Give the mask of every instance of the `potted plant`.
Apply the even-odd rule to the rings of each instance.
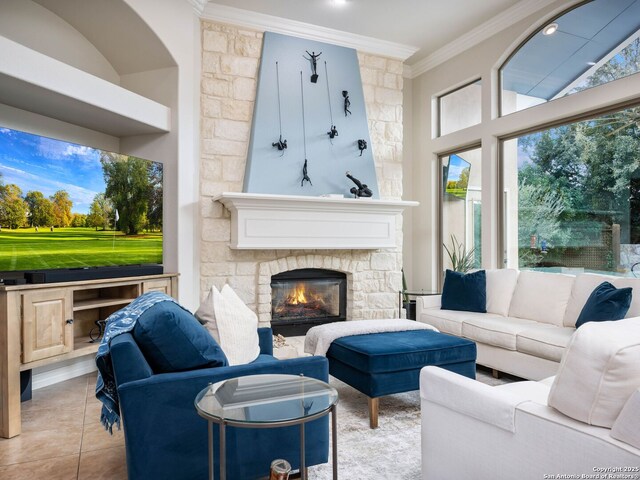
[[[475,267],[475,250],[473,247],[471,250],[467,251],[464,245],[458,241],[455,235],[451,233],[451,248],[448,248],[446,244],[442,244],[449,258],[451,265],[451,270],[464,273],[467,272]]]

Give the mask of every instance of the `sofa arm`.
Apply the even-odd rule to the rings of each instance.
[[[153,372],[145,357],[130,333],[124,333],[112,339],[110,345],[111,363],[113,367],[113,372],[118,385],[136,380],[148,378],[152,376]]]
[[[423,296],[417,297],[416,302],[416,312],[418,316],[422,310],[434,308],[440,308],[441,304],[441,295],[427,295]]]
[[[422,399],[439,405],[448,409],[511,432],[515,432],[515,408],[526,400],[509,392],[503,392],[498,389],[441,368],[432,366],[427,366],[421,370],[420,379],[420,391]]]

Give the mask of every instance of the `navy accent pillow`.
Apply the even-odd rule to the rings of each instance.
[[[465,274],[447,269],[441,299],[441,309],[473,312],[486,313],[486,273],[483,269],[476,272]]]
[[[630,307],[632,296],[632,287],[618,289],[608,282],[604,282],[597,286],[587,300],[575,324],[576,328],[590,321],[610,321],[623,319],[627,313]]]
[[[176,303],[169,301],[164,301],[155,304],[144,312],[139,318],[132,332],[134,338],[153,370],[158,373],[181,371],[207,367],[227,366],[228,362],[226,357],[221,348],[209,333],[192,314]]]

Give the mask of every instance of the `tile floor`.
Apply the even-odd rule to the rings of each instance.
[[[127,478],[123,432],[115,429],[113,436],[108,435],[99,421],[100,404],[94,396],[96,374],[91,374],[33,391],[33,399],[22,404],[22,434],[12,439],[0,439],[0,480],[122,480]]]

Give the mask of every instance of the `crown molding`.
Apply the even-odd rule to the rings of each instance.
[[[208,0],[187,0],[193,7],[193,8],[195,12],[198,16],[201,16],[207,3],[208,3]]]
[[[453,57],[486,40],[494,35],[542,9],[556,1],[554,0],[523,0],[516,4],[484,23],[456,39],[456,40],[437,50],[426,57],[405,69],[404,76],[408,78],[414,78],[443,63]]]
[[[353,48],[359,51],[389,57],[403,61],[418,51],[417,47],[396,43],[319,26],[307,23],[222,5],[207,2],[207,0],[189,0],[193,3],[205,3],[203,11],[200,15],[202,19],[231,24],[262,31],[268,31]]]

